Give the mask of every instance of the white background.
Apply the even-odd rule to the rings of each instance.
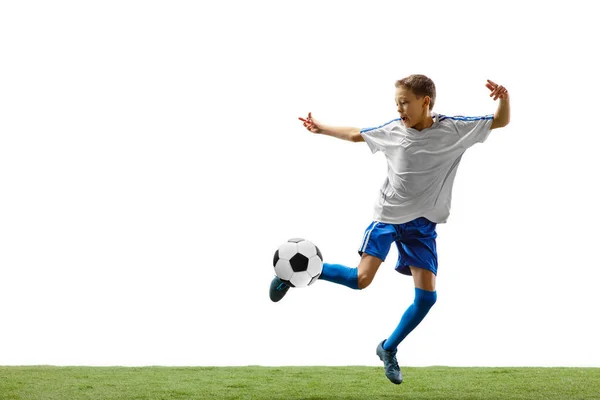
[[[599,162],[597,18],[585,1],[553,2],[364,2],[302,1],[296,2],[93,1],[1,2],[0,12],[0,365],[30,364],[87,365],[380,365],[374,349],[393,329],[413,297],[413,280],[394,272],[395,247],[370,287],[360,292],[322,281],[306,289],[294,289],[277,305],[268,299],[274,249],[290,237],[304,237],[319,245],[326,261],[355,266],[360,258],[356,254],[386,172],[385,159],[366,146],[308,133],[296,118],[310,112],[323,123],[361,127],[379,125],[397,117],[393,98],[395,80],[420,72],[434,79],[438,93],[435,112],[478,116],[496,111],[484,85],[488,78],[506,86],[511,94],[512,123],[469,150],[463,159],[454,185],[452,214],[447,224],[438,225],[438,302],[421,325],[399,346],[400,365],[509,366],[600,366],[598,315],[598,182]]]

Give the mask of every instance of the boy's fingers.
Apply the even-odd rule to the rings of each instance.
[[[491,89],[490,97],[493,97],[493,100],[497,100],[499,98],[505,98],[507,94],[507,89],[501,85],[499,85],[488,79],[486,85],[486,86],[490,91]]]

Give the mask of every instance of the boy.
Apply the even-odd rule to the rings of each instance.
[[[396,82],[395,100],[400,117],[376,128],[331,127],[316,121],[309,112],[307,119],[299,118],[309,131],[355,142],[366,142],[372,152],[383,151],[388,163],[388,175],[375,208],[374,221],[367,227],[359,251],[361,259],[357,269],[341,265],[324,263],[320,278],[355,289],[364,289],[371,283],[379,267],[386,257],[393,242],[398,248],[397,272],[413,276],[415,288],[415,300],[404,313],[397,327],[388,338],[378,344],[376,353],[383,362],[386,376],[392,383],[401,384],[402,376],[396,357],[397,346],[424,318],[437,299],[435,284],[437,275],[436,224],[446,222],[450,211],[452,188],[458,165],[465,151],[475,143],[485,141],[491,130],[506,126],[510,118],[509,95],[504,87],[488,80],[486,86],[494,100],[500,99],[496,114],[479,117],[447,116],[432,112],[436,96],[434,81],[423,75],[411,75]],[[287,292],[289,287],[276,276],[270,285],[270,299],[277,303]]]

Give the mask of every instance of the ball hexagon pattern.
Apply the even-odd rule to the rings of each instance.
[[[277,276],[292,287],[305,287],[309,286],[317,280],[322,272],[323,258],[321,253],[317,246],[307,240],[299,238],[293,238],[282,244],[274,254],[273,265]]]

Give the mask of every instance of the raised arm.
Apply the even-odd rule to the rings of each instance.
[[[501,128],[507,125],[510,121],[510,104],[508,91],[502,86],[495,83],[490,80],[487,80],[486,87],[491,91],[490,96],[495,100],[500,99],[497,110],[496,109],[491,127],[491,129]]]
[[[318,134],[322,134],[330,136],[344,140],[355,142],[364,142],[364,139],[360,133],[360,129],[352,127],[338,127],[328,126],[316,121],[309,112],[307,118],[299,118],[299,120],[303,121],[303,124],[310,132]]]

